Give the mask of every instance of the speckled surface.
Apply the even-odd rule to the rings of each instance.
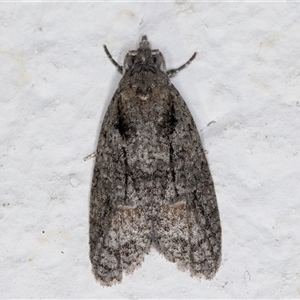
[[[299,298],[300,187],[300,97],[300,57],[299,44],[300,32],[300,3],[121,3],[0,3],[0,113],[0,181],[0,298],[273,298]],[[142,34],[147,34],[151,47],[161,49],[169,69],[180,66],[197,50],[198,55],[195,61],[172,80],[187,103],[199,130],[215,184],[223,231],[223,257],[220,269],[212,281],[194,279],[152,250],[141,267],[131,275],[124,277],[122,284],[106,288],[102,287],[94,280],[88,254],[88,206],[94,160],[82,160],[95,150],[102,119],[121,76],[107,58],[101,46],[105,43],[116,60],[121,63],[128,50],[136,49]]]

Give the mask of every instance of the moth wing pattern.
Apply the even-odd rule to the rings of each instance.
[[[170,135],[169,140],[171,147],[173,180],[176,203],[174,203],[174,194],[169,200],[169,204],[165,205],[162,209],[158,211],[157,220],[155,227],[157,246],[158,251],[164,255],[169,261],[176,262],[179,268],[184,270],[189,269],[192,276],[203,277],[209,279],[213,278],[219,267],[221,260],[221,227],[216,196],[213,182],[197,128],[189,110],[186,104],[174,86],[172,84],[168,97],[172,99],[172,103],[174,116],[172,118],[176,123],[173,133]]]
[[[118,93],[115,94],[106,112],[102,125],[97,148],[90,202],[90,257],[95,277],[99,280],[101,284],[109,286],[122,281],[123,271],[130,274],[143,260],[143,255],[149,251],[151,234],[151,224],[145,221],[145,217],[140,207],[135,207],[129,206],[124,203],[127,180],[125,172],[126,166],[125,145],[118,129],[119,121]]]

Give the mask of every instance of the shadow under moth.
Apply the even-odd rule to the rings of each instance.
[[[123,76],[106,112],[100,133],[97,149],[92,184],[90,204],[90,258],[94,275],[101,284],[107,286],[121,282],[123,273],[131,273],[140,265],[152,245],[168,260],[176,263],[179,269],[188,270],[192,276],[211,279],[217,271],[221,260],[221,227],[214,185],[196,126],[187,106],[177,90],[171,83],[169,78],[188,65],[196,57],[196,53],[181,67],[167,71],[162,53],[158,50],[151,50],[146,36],[142,36],[138,50],[128,51],[122,67],[112,57],[104,45],[104,50],[111,61]]]

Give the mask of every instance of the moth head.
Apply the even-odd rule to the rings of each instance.
[[[137,68],[137,70],[141,70],[141,68],[144,70],[153,72],[156,67],[161,70],[162,64],[164,68],[164,61],[162,55],[159,51],[160,50],[151,50],[150,45],[147,39],[146,35],[145,34],[142,38],[138,49],[136,50],[129,51],[125,59],[125,69],[128,70],[135,68]]]
[[[148,36],[144,35],[141,40],[139,48],[142,50],[150,49],[148,39],[147,41],[147,37]]]
[[[132,71],[133,73],[138,72],[149,72],[156,73],[158,69],[164,71],[166,71],[164,59],[162,53],[158,50],[151,50],[150,45],[147,39],[146,35],[144,35],[141,40],[138,50],[132,50],[128,52],[124,60],[123,71],[123,75],[127,71]]]

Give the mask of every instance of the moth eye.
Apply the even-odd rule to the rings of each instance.
[[[154,64],[158,66],[160,69],[161,64],[161,60],[159,56],[153,56],[153,60]]]
[[[127,60],[127,68],[130,69],[131,69],[134,64],[135,60],[135,56],[129,56]]]

